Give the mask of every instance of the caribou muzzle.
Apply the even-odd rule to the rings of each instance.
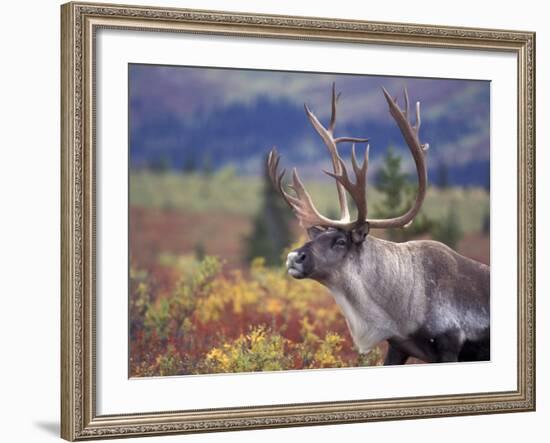
[[[313,261],[310,253],[304,248],[299,248],[289,253],[287,257],[286,263],[288,274],[297,279],[301,279],[306,278],[311,274],[313,267]]]

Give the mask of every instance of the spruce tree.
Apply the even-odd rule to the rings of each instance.
[[[169,157],[165,155],[161,155],[150,162],[149,167],[150,171],[151,171],[156,174],[163,174],[171,170],[171,162]]]
[[[381,203],[377,208],[378,216],[385,217],[383,218],[396,216],[398,211],[402,206],[403,195],[407,181],[407,174],[401,171],[401,157],[394,153],[394,149],[390,147],[387,151],[383,166],[378,173],[376,177],[376,185],[378,190],[383,193],[384,198]]]
[[[441,161],[439,164],[437,172],[437,186],[441,189],[447,189],[449,186],[449,175],[448,168],[445,162]]]
[[[196,159],[194,154],[192,153],[191,153],[186,156],[182,167],[182,171],[186,174],[191,174],[196,172],[197,168]]]
[[[408,174],[402,171],[401,162],[401,158],[391,147],[387,150],[382,168],[378,172],[376,179],[376,187],[383,195],[381,202],[374,207],[375,218],[391,218],[400,215],[414,199],[417,191],[416,184],[412,183]],[[406,241],[412,238],[429,231],[433,227],[433,223],[425,214],[421,213],[416,217],[411,226],[405,229],[391,229],[387,231],[387,237],[393,241]]]
[[[455,203],[452,202],[446,217],[438,223],[433,230],[433,235],[434,239],[441,242],[454,249],[458,244],[463,235],[463,233],[458,216]]]
[[[490,213],[489,209],[487,209],[482,222],[482,233],[488,236],[490,233]]]
[[[253,223],[253,227],[251,235],[246,238],[246,260],[250,261],[258,257],[264,257],[267,265],[277,266],[281,264],[281,255],[284,249],[288,247],[292,240],[291,225],[292,215],[291,211],[275,189],[270,180],[266,165],[263,176],[263,184],[261,208],[254,218]]]

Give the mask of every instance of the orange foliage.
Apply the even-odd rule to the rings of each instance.
[[[288,278],[284,269],[267,268],[261,259],[256,259],[247,271],[225,269],[219,259],[209,256],[200,261],[188,256],[168,256],[164,255],[150,272],[132,269],[130,277],[130,367],[132,376],[155,376],[225,372],[240,372],[363,366],[380,364],[382,352],[377,348],[366,357],[359,354],[354,347],[343,316],[325,288],[311,280],[295,280]]]

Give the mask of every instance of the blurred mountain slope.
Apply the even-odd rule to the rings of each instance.
[[[342,93],[338,109],[337,134],[370,137],[372,168],[375,172],[381,158],[390,145],[404,155],[404,166],[411,171],[412,162],[395,123],[389,115],[380,87],[384,86],[393,94],[400,94],[403,88],[408,87],[412,108],[416,99],[422,103],[421,140],[430,143],[429,164],[430,180],[437,180],[443,167],[449,185],[489,185],[490,83],[485,81],[428,79],[370,76],[299,73],[226,69],[171,67],[148,65],[130,65],[129,77],[130,163],[133,168],[148,167],[162,161],[168,168],[212,168],[233,165],[238,174],[260,175],[262,169],[260,165],[271,146],[277,146],[286,164],[299,167],[304,176],[317,176],[322,167],[328,167],[326,149],[308,122],[302,106],[305,102],[325,124],[330,114],[330,89],[333,81]],[[349,147],[344,145],[341,150],[344,156],[349,153]]]

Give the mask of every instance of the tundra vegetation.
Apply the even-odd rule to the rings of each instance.
[[[287,208],[270,204],[272,190],[264,177],[239,177],[228,167],[215,172],[198,170],[177,171],[165,168],[133,170],[130,180],[130,372],[133,377],[368,366],[382,364],[385,351],[384,343],[365,356],[355,349],[342,314],[326,288],[311,280],[294,280],[287,275],[284,263],[287,252],[303,242],[303,232],[292,218],[284,214]],[[453,246],[461,253],[486,263],[490,260],[487,218],[489,202],[488,192],[481,188],[464,188],[432,185],[429,189],[418,221],[394,241],[403,241],[413,238],[436,238]],[[377,214],[384,215],[397,214],[411,196],[412,179],[403,172],[399,156],[389,150],[369,195]],[[328,213],[337,211],[334,185],[328,181],[308,180],[307,185],[319,206]],[[277,243],[272,245],[273,230],[265,220],[268,213],[287,226],[276,233]],[[390,231],[379,231],[375,234],[390,237]]]

